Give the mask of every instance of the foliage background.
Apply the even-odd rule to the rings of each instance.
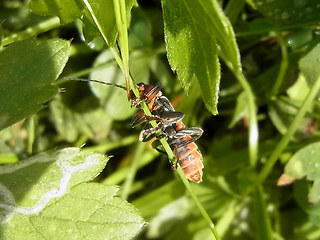
[[[127,1],[128,5],[134,4],[132,11],[128,6],[130,64],[130,71],[135,81],[153,84],[160,82],[163,86],[163,92],[170,99],[177,110],[185,113],[184,123],[188,126],[196,126],[204,128],[204,134],[197,142],[204,159],[204,176],[202,184],[192,184],[192,189],[215,224],[220,236],[225,239],[320,239],[319,201],[320,197],[319,180],[319,107],[318,97],[305,101],[312,93],[312,88],[317,94],[319,78],[320,4],[311,0],[290,0],[278,1],[258,0],[244,1],[240,0],[218,1],[230,23],[222,20],[213,26],[211,21],[219,18],[213,14],[215,1],[179,1],[175,4],[169,1],[141,1],[137,3]],[[23,1],[2,1],[0,10],[2,50],[0,60],[1,118],[7,110],[13,114],[10,121],[1,120],[0,145],[0,160],[2,164],[15,162],[48,150],[82,146],[82,152],[98,152],[114,156],[94,181],[107,185],[120,185],[120,198],[126,199],[137,208],[141,216],[149,223],[136,238],[141,239],[214,239],[205,219],[202,217],[178,176],[171,170],[167,155],[159,153],[151,147],[151,143],[138,143],[138,135],[141,127],[131,129],[129,122],[137,110],[131,109],[124,90],[83,82],[67,81],[62,77],[85,77],[124,85],[124,78],[111,51],[101,37],[87,11],[83,16],[77,12],[86,9],[82,1],[67,1],[63,4],[72,4],[53,13],[57,8],[44,5],[46,1],[34,0],[29,4]],[[111,18],[110,1],[106,1],[97,16],[104,16],[104,28],[115,34],[107,39],[109,46],[116,42],[115,20]],[[248,128],[253,129],[255,111],[257,115],[259,141],[248,146]],[[288,160],[285,179],[300,179],[287,186],[278,187],[277,183]],[[232,25],[238,47],[223,34],[232,33]],[[296,121],[300,111],[307,112],[301,121]],[[60,45],[58,38],[68,40],[70,44]],[[29,58],[25,58],[24,51],[36,53]],[[259,152],[255,158],[254,144],[259,145]],[[55,60],[58,54],[57,63],[48,64],[47,58]],[[204,29],[205,35],[192,35]],[[8,53],[9,44],[16,47]],[[36,51],[43,53],[43,58],[38,57]],[[242,67],[237,63],[240,53]],[[49,85],[60,75],[54,86]],[[18,112],[19,106],[27,112]],[[52,55],[44,53],[49,48]],[[210,12],[204,16],[202,10]],[[251,100],[248,91],[254,96]]]

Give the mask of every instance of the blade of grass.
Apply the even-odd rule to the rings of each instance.
[[[134,181],[135,176],[138,169],[140,160],[142,160],[141,157],[147,145],[144,143],[138,142],[136,148],[135,146],[136,149],[133,156],[129,171],[126,176],[125,183],[124,181],[123,188],[121,194],[121,198],[126,200],[128,197],[131,191],[131,188]]]
[[[237,71],[236,76],[238,80],[242,86],[247,96],[249,109],[249,139],[248,137],[249,145],[249,152],[250,166],[255,167],[257,162],[258,156],[258,127],[256,110],[255,99],[254,95],[248,82],[242,73]]]
[[[102,182],[103,184],[110,185],[120,184],[126,177],[128,173],[130,170],[130,166],[124,166],[126,167],[122,167],[110,175],[105,179]],[[138,169],[139,169],[145,166],[154,160],[159,154],[157,151],[145,151],[141,157],[140,155],[140,159],[138,162]],[[135,140],[136,142],[136,138],[135,136]]]
[[[221,218],[219,220],[216,226],[216,228],[221,236],[223,237],[227,232],[230,228],[230,227],[236,216],[236,215],[241,208],[243,204],[239,204],[237,200],[235,200],[230,203],[228,208]]]
[[[232,24],[235,23],[235,22],[243,8],[246,2],[245,0],[230,0],[227,5],[225,9],[225,13],[226,15],[229,19]]]
[[[258,125],[257,118],[255,101],[255,97],[250,86],[250,85],[247,80],[239,69],[235,69],[228,61],[223,61],[226,63],[237,79],[245,92],[247,96],[248,101],[249,115],[249,136],[248,140],[249,150],[249,154],[250,166],[255,167],[257,162],[258,156]],[[224,59],[222,55],[221,57]]]
[[[255,222],[258,238],[258,239],[263,240],[272,240],[272,230],[269,216],[266,210],[266,205],[263,194],[263,190],[261,185],[258,185],[254,190],[253,198],[254,200],[255,218],[256,218]]]
[[[303,103],[294,119],[288,129],[286,133],[282,138],[277,146],[270,156],[261,172],[259,173],[257,184],[261,184],[266,178],[271,171],[278,158],[279,158],[285,148],[288,144],[296,130],[300,127],[300,124],[303,117],[306,113],[308,109],[310,109],[312,102],[316,96],[320,89],[320,77],[318,77],[314,84],[311,88],[310,92],[306,97]]]
[[[200,212],[203,217],[209,226],[210,230],[212,231],[213,235],[216,240],[220,240],[221,239],[220,236],[217,231],[214,224],[211,219],[207,212],[201,203],[196,195],[193,191],[189,182],[186,178],[184,174],[182,169],[179,167],[178,169],[177,167],[177,172],[181,180],[185,186],[188,192],[191,196],[193,200]]]
[[[33,151],[33,146],[35,139],[35,126],[34,121],[35,121],[34,117],[30,117],[28,120],[28,138],[27,149],[27,153],[30,155],[32,155]]]
[[[280,31],[277,31],[278,41],[280,45],[282,57],[281,63],[280,65],[280,69],[275,83],[270,94],[271,97],[275,96],[278,92],[283,82],[288,66],[288,57],[287,48],[284,40],[282,36]]]
[[[30,27],[25,30],[11,35],[2,39],[1,45],[2,47],[10,44],[14,42],[23,40],[47,31],[51,30],[60,26],[60,22],[58,17],[53,17],[39,23],[34,26]]]

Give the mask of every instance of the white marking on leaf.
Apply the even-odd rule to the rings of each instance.
[[[52,199],[64,196],[67,190],[67,187],[73,174],[80,172],[92,166],[99,164],[99,161],[94,158],[94,156],[87,156],[84,162],[78,165],[72,166],[71,161],[79,154],[79,149],[74,148],[75,151],[71,152],[72,148],[67,151],[61,150],[58,155],[43,153],[41,157],[38,156],[30,159],[27,161],[22,161],[18,163],[10,165],[5,166],[0,168],[0,174],[5,174],[12,173],[18,170],[29,166],[36,163],[41,163],[46,162],[55,161],[56,165],[61,169],[62,173],[62,177],[60,181],[58,189],[54,189],[47,192],[43,194],[36,204],[31,207],[26,207],[16,206],[16,203],[14,197],[11,192],[7,187],[0,183],[0,194],[3,198],[3,203],[0,203],[0,209],[2,210],[0,213],[0,223],[4,223],[10,221],[15,213],[19,213],[25,215],[37,214],[45,208],[49,202]]]

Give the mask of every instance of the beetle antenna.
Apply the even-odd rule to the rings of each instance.
[[[126,90],[126,86],[125,88],[124,86],[112,83],[109,83],[97,80],[82,78],[78,78],[64,77],[64,79],[68,80],[77,81],[92,82],[93,82],[106,85],[114,87],[116,87]]]

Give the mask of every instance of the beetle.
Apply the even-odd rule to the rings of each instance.
[[[140,102],[145,101],[151,113],[151,116],[147,116],[142,109],[135,115],[131,121],[131,126],[135,127],[140,124],[154,120],[158,123],[157,128],[147,124],[139,135],[139,141],[147,141],[154,137],[158,139],[162,138],[166,138],[171,148],[177,159],[177,164],[179,164],[185,175],[188,179],[197,183],[201,182],[203,173],[202,170],[204,168],[202,155],[195,142],[203,133],[203,129],[194,127],[192,128],[186,128],[182,121],[184,114],[181,112],[176,112],[172,105],[166,96],[164,96],[161,90],[162,87],[160,83],[153,86],[142,83],[136,84],[140,96],[136,97],[131,89],[129,93],[129,98],[131,102],[131,106],[141,109]],[[127,90],[123,86],[111,83],[107,83],[102,81],[79,78],[66,78],[69,80],[74,80],[99,83],[120,88]],[[160,129],[163,133],[159,135],[156,134]],[[172,167],[176,170],[177,165]]]
[[[142,130],[139,136],[139,141],[147,141],[153,137],[159,138],[164,137],[168,140],[169,145],[173,151],[177,159],[177,164],[179,164],[183,171],[186,177],[190,180],[198,183],[202,181],[203,170],[203,158],[200,151],[194,142],[203,135],[203,130],[200,128],[186,128],[182,121],[184,114],[180,112],[176,112],[168,99],[161,93],[161,84],[154,86],[141,83],[137,85],[140,95],[140,100],[134,99],[135,103],[145,100],[148,107],[151,112],[152,116],[147,116],[141,111],[132,119],[131,124],[134,127],[144,122],[151,120],[155,120],[159,123],[157,127],[149,126]],[[163,134],[156,136],[156,131],[161,130]]]

